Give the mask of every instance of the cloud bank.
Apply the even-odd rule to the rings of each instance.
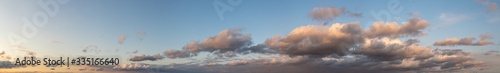
[[[421,42],[417,39],[409,39],[401,42],[400,38],[415,37],[421,36],[426,33],[422,31],[430,25],[425,19],[413,18],[402,24],[394,22],[374,22],[371,27],[366,29],[361,27],[359,22],[343,23],[335,23],[330,26],[322,25],[309,25],[297,27],[287,35],[283,36],[278,35],[267,39],[262,44],[252,45],[250,34],[240,34],[241,29],[231,29],[225,30],[214,36],[207,38],[202,41],[196,41],[189,43],[180,50],[167,50],[160,54],[152,56],[140,55],[142,56],[132,56],[131,61],[140,61],[149,60],[153,61],[165,58],[180,59],[195,56],[200,52],[205,52],[230,58],[238,54],[242,55],[250,53],[267,54],[274,55],[274,57],[264,57],[228,60],[224,61],[201,62],[170,65],[130,64],[117,66],[115,69],[120,70],[157,70],[169,72],[189,72],[193,73],[200,72],[216,73],[227,72],[252,72],[267,73],[284,72],[297,73],[312,72],[319,73],[342,72],[352,72],[351,70],[358,72],[393,73],[408,72],[439,72],[454,71],[473,68],[480,68],[484,66],[484,62],[476,60],[466,52],[458,49],[432,49],[429,47],[417,45]],[[471,38],[466,38],[462,41],[458,40],[446,45],[461,44],[476,44],[474,45],[486,44],[487,40],[493,38],[489,35],[481,35],[481,41],[474,43],[470,43]]]
[[[457,38],[447,38],[443,40],[439,41],[436,41],[434,44],[434,46],[462,46],[460,45],[467,46],[479,46],[490,45],[494,43],[488,40],[494,38],[491,35],[487,34],[483,34],[481,35],[480,36],[480,40],[479,40],[474,43],[472,42],[477,39],[473,38],[475,37],[471,37],[459,38],[461,39]]]

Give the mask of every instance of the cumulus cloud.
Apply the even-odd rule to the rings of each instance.
[[[201,63],[189,65],[189,64],[158,65],[139,63],[134,63],[118,65],[112,68],[118,70],[132,71],[145,72],[165,72],[188,73],[217,73],[226,72],[230,73],[241,72],[275,73],[281,73],[285,72],[296,73],[312,72],[317,73],[346,72],[357,72],[364,73],[362,72],[381,73],[391,73],[414,72],[430,72],[453,71],[463,69],[479,67],[484,65],[484,62],[474,60],[469,54],[460,50],[448,49],[443,50],[439,50],[433,51],[432,56],[427,58],[418,59],[414,57],[410,58],[405,58],[389,60],[385,60],[367,56],[362,54],[359,54],[340,57],[335,57],[331,56],[323,57],[299,56],[292,57],[286,56],[274,57],[264,57],[249,59],[245,59],[229,61],[225,63],[210,62],[205,64]],[[293,70],[295,71],[288,71]],[[349,71],[354,70],[356,71]]]
[[[142,54],[140,55],[136,55],[132,56],[129,60],[132,61],[147,61],[145,60],[153,61],[160,60],[166,57],[162,56],[164,55],[159,54],[151,55],[146,55]]]
[[[375,22],[371,28],[366,30],[360,27],[359,22],[355,22],[344,24],[337,23],[330,26],[314,25],[302,26],[297,28],[292,31],[286,36],[277,36],[270,38],[265,41],[266,45],[270,48],[277,51],[282,54],[286,54],[291,56],[300,55],[315,55],[322,56],[334,54],[339,55],[345,55],[348,50],[356,47],[354,46],[364,42],[365,38],[395,37],[406,36],[415,36],[423,33],[421,30],[427,27],[429,24],[427,21],[414,18],[409,20],[409,22],[402,25],[401,26],[394,22],[392,22],[385,24],[381,22]]]
[[[277,50],[281,54],[286,54],[291,56],[302,55],[316,55],[323,56],[332,54],[345,55],[347,50],[353,46],[358,42],[360,42],[364,39],[361,35],[363,30],[362,30],[357,21],[353,23],[343,24],[338,23],[334,24],[330,27],[321,25],[314,25],[302,26],[295,29],[286,36],[282,37],[281,36],[277,36],[267,39],[265,42],[268,47],[274,50]]]
[[[476,2],[480,3],[489,7],[488,10],[489,13],[496,11],[498,7],[496,3],[492,2],[490,2],[487,0],[476,0]]]
[[[268,53],[274,55],[270,57],[263,57],[248,59],[238,59],[197,63],[192,63],[180,65],[157,65],[141,64],[121,65],[114,68],[119,69],[133,70],[142,69],[161,68],[160,70],[179,72],[180,73],[188,71],[191,73],[202,72],[208,73],[239,72],[262,73],[299,73],[310,72],[314,73],[349,72],[358,72],[387,73],[418,72],[453,71],[472,68],[476,68],[484,66],[484,62],[475,60],[469,53],[461,50],[452,49],[434,50],[429,47],[417,45],[420,41],[417,39],[410,39],[401,42],[400,38],[405,37],[412,37],[419,36],[425,32],[421,31],[430,25],[426,20],[416,18],[412,18],[407,22],[400,25],[395,22],[377,22],[372,24],[372,27],[365,29],[361,27],[359,22],[345,23],[336,23],[330,26],[320,25],[308,25],[299,27],[291,31],[288,35],[282,36],[276,36],[266,39],[264,44],[252,45],[250,34],[241,34],[239,29],[233,29],[225,30],[215,36],[210,37],[202,41],[197,41],[189,43],[180,50],[167,50],[162,54],[169,58],[184,58],[194,56],[199,52],[209,52],[218,56],[233,57],[237,54],[252,53]],[[475,38],[467,38],[462,41],[455,41],[461,44],[475,44],[477,45],[487,43],[487,39],[493,38],[488,35],[481,35],[482,40],[475,43],[471,43]],[[147,57],[143,55],[139,57]],[[137,60],[145,60],[141,58]]]
[[[400,41],[401,40],[395,39],[384,38],[380,39],[368,39],[362,44],[360,48],[355,50],[355,53],[366,55],[370,57],[371,57],[383,60],[399,60],[407,58],[424,59],[428,58],[433,56],[434,53],[435,52],[430,49],[429,48],[415,45],[407,45]]]
[[[389,22],[385,24],[381,22],[374,23],[370,29],[364,29],[360,27],[358,22],[343,24],[337,23],[330,26],[309,25],[299,27],[293,30],[286,36],[277,36],[269,38],[265,42],[268,47],[282,55],[287,55],[291,57],[290,59],[278,59],[270,60],[264,64],[274,64],[278,63],[283,64],[295,64],[318,65],[329,65],[324,67],[333,68],[342,67],[350,69],[364,68],[374,70],[407,71],[436,71],[455,70],[465,68],[479,67],[483,66],[484,62],[475,60],[466,53],[459,50],[433,50],[428,47],[420,46],[418,45],[419,41],[416,39],[411,39],[403,42],[397,38],[407,36],[407,37],[416,36],[423,34],[422,30],[426,28],[429,24],[427,21],[416,18],[412,18],[406,23],[400,25],[395,22]],[[250,62],[252,61],[246,61],[243,63]],[[485,38],[489,38],[486,35]]]
[[[316,7],[314,8],[309,12],[308,16],[312,18],[312,20],[320,22],[324,22],[323,26],[324,25],[325,25],[337,18],[343,15],[348,15],[354,17],[363,17],[363,14],[361,13],[351,12],[345,9],[346,8],[330,7]]]
[[[411,36],[418,36],[423,34],[422,30],[426,28],[431,24],[424,20],[417,18],[413,18],[411,19],[402,25],[400,25],[396,22],[389,22],[385,23],[381,22],[377,22],[373,23],[371,28],[366,31],[366,35],[369,37],[392,37]]]
[[[208,52],[218,54],[233,53],[254,52],[263,53],[267,53],[264,48],[266,47],[262,45],[258,45],[252,46],[253,42],[251,41],[252,39],[250,34],[244,34],[240,33],[241,29],[237,28],[236,29],[232,29],[224,30],[217,35],[207,38],[204,40],[200,42],[201,41],[196,41],[189,43],[188,44],[184,46],[182,50],[168,50],[163,53],[169,58],[182,58],[189,57],[193,55],[195,55],[199,52]],[[228,57],[234,55],[227,55]]]
[[[445,40],[437,41],[434,43],[434,46],[457,46],[461,45],[472,46],[481,46],[493,44],[493,42],[491,42],[487,39],[492,39],[491,35],[487,34],[483,34],[479,37],[481,37],[481,39],[475,43],[472,42],[477,39],[473,38],[475,37],[467,37],[459,39],[460,38],[446,38]]]
[[[248,46],[253,43],[252,42],[251,39],[250,34],[244,34],[238,33],[242,30],[240,29],[228,29],[230,30],[225,30],[221,32],[217,35],[212,37],[210,37],[201,42],[193,42],[191,46],[191,44],[186,46],[186,47],[184,48],[189,49],[190,52],[209,51],[210,52],[218,51],[222,52],[231,51],[242,48]]]
[[[98,53],[101,51],[97,49],[99,48],[99,47],[95,45],[88,45],[84,47],[82,51],[83,53],[94,52]]]

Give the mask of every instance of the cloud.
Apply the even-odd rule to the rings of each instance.
[[[172,59],[177,58],[185,58],[193,56],[189,53],[189,52],[177,50],[166,50],[164,53],[167,57]]]
[[[352,72],[389,73],[416,72],[439,72],[454,71],[473,68],[479,68],[484,66],[484,62],[475,60],[469,53],[461,50],[451,49],[440,50],[418,45],[419,39],[408,39],[406,42],[399,39],[405,37],[416,37],[425,33],[421,31],[430,25],[426,20],[413,18],[400,25],[395,22],[377,22],[372,24],[372,27],[365,29],[361,27],[359,22],[343,23],[336,23],[330,26],[322,25],[309,25],[297,27],[287,35],[283,36],[276,36],[266,39],[264,44],[252,45],[250,34],[241,34],[239,29],[233,29],[225,30],[215,36],[210,37],[202,41],[197,41],[189,43],[180,50],[166,50],[162,55],[156,54],[162,58],[165,56],[169,58],[183,58],[195,56],[200,52],[209,52],[218,56],[233,57],[238,54],[253,53],[260,53],[271,54],[266,57],[237,59],[211,60],[207,59],[200,62],[192,62],[184,64],[164,65],[138,64],[129,64],[117,66],[114,69],[123,70],[156,70],[168,72],[185,73],[195,73],[199,72],[206,73],[232,73],[239,72],[262,73],[297,73],[311,72],[313,73]],[[478,45],[488,43],[487,39],[493,38],[488,35],[482,35],[480,39],[484,40],[476,43],[471,43],[475,38],[466,38],[462,40],[458,39],[457,43],[464,44],[473,44]],[[146,59],[141,57],[153,57],[143,55],[131,58],[131,60],[137,58],[139,62]],[[153,58],[152,62],[158,58]]]
[[[487,51],[487,52],[483,54],[486,55],[492,55],[497,54],[498,56],[499,52],[500,51],[493,50],[489,50],[491,51]]]
[[[409,39],[406,41],[405,42],[407,45],[411,45],[420,43],[420,40],[416,39]]]
[[[123,44],[126,39],[126,36],[124,35],[120,35],[118,42],[118,44]]]
[[[270,57],[263,57],[228,61],[217,63],[219,62],[215,62],[192,64],[181,64],[159,65],[139,63],[130,63],[116,66],[112,69],[139,72],[165,72],[188,73],[225,73],[223,72],[232,73],[238,72],[277,73],[298,73],[311,72],[318,73],[357,72],[384,73],[423,72],[441,72],[452,71],[483,66],[484,62],[474,60],[469,54],[459,50],[450,49],[452,50],[444,49],[446,50],[439,50],[433,51],[431,57],[423,58],[418,58],[414,57],[388,60],[379,59],[361,54],[353,54],[348,56],[340,57],[327,56],[325,57],[301,56],[296,56],[292,57],[288,56]]]
[[[492,34],[481,34],[480,36],[481,40],[493,39],[494,38],[490,35]]]
[[[5,51],[1,51],[3,52],[0,52],[0,59],[4,59],[8,60],[12,58],[11,57],[7,55],[4,54],[6,54]]]
[[[487,0],[474,0],[477,2],[485,5],[489,7],[488,9],[488,13],[490,13],[496,11],[498,7],[496,3],[490,2]]]
[[[5,51],[2,51],[0,54],[0,56],[5,54]]]
[[[188,57],[193,56],[200,52],[208,52],[217,54],[232,53],[254,52],[263,53],[269,53],[265,51],[264,51],[265,46],[261,45],[258,45],[252,46],[253,42],[251,41],[252,39],[250,34],[242,34],[240,33],[241,29],[237,28],[236,29],[232,29],[224,30],[217,35],[207,38],[201,42],[197,41],[191,42],[184,46],[182,50],[167,50],[163,53],[169,58],[184,58]],[[227,57],[231,56],[235,56],[233,55],[226,55]]]
[[[422,20],[418,18],[412,18],[402,25],[400,26],[398,23],[394,22],[389,22],[384,24],[383,22],[376,22],[372,24],[372,27],[365,32],[368,37],[392,37],[411,36],[418,36],[423,34],[422,30],[426,28],[431,24],[426,21],[427,20]]]
[[[383,60],[398,60],[411,58],[420,59],[425,59],[434,56],[434,51],[426,47],[424,47],[416,45],[407,45],[399,40],[397,39],[384,38],[380,38],[378,39],[367,39],[360,47],[360,48],[355,50],[354,53],[361,54],[374,58],[380,59]]]
[[[331,21],[343,14],[347,12],[346,11],[344,8],[328,7],[317,7],[313,8],[310,12],[309,15],[313,20],[317,21],[324,22],[326,23]]]
[[[4,69],[5,68],[9,69],[16,68],[26,67],[27,66],[21,65],[15,65],[14,62],[6,61],[0,61],[0,69]]]
[[[314,25],[302,26],[295,29],[291,31],[288,35],[283,37],[279,36],[275,36],[266,40],[265,43],[268,47],[274,50],[277,50],[280,54],[284,54],[292,56],[301,55],[314,55],[323,56],[332,54],[345,55],[347,50],[356,44],[356,42],[360,42],[364,39],[361,35],[363,31],[357,22],[352,23],[344,24],[338,23],[334,24],[330,27],[321,25]]]
[[[466,19],[467,17],[466,15],[460,14],[443,13],[439,15],[438,19],[446,25],[447,24],[455,24]]]
[[[147,61],[145,60],[153,61],[160,60],[166,57],[164,57],[164,56],[160,54],[151,55],[147,55],[141,54],[143,55],[135,55],[133,56],[128,60],[133,61]]]
[[[252,44],[250,34],[244,34],[238,33],[242,30],[240,29],[228,29],[230,30],[225,30],[221,32],[217,35],[212,37],[206,38],[204,41],[200,42],[196,41],[191,43],[182,48],[190,52],[199,52],[204,51],[211,52],[218,51],[222,53],[229,51],[232,51],[246,47]]]
[[[82,51],[83,53],[87,53],[92,52],[99,53],[102,51],[98,49],[99,47],[95,45],[88,45],[84,47]]]
[[[292,56],[301,55],[313,55],[322,56],[334,54],[341,55],[345,55],[347,51],[351,48],[355,48],[354,46],[363,42],[368,38],[390,37],[409,36],[415,36],[423,33],[421,30],[425,28],[430,24],[425,21],[415,18],[409,20],[409,22],[404,24],[401,26],[394,22],[386,23],[388,24],[382,24],[382,22],[378,22],[374,23],[370,29],[365,30],[359,26],[359,22],[355,22],[344,24],[337,23],[330,26],[314,25],[302,26],[297,28],[290,32],[287,36],[281,37],[282,36],[277,36],[270,38],[265,41],[266,45],[272,49],[277,51],[281,54],[284,54]]]
[[[457,46],[461,45],[472,46],[481,46],[493,44],[493,42],[491,42],[487,39],[492,39],[491,35],[487,34],[483,34],[479,37],[481,37],[481,39],[475,43],[472,42],[477,39],[473,38],[475,37],[467,37],[459,39],[460,38],[446,38],[445,40],[437,41],[434,43],[434,46]]]
[[[150,68],[152,67],[148,64],[140,63],[128,63],[126,64],[118,65],[113,67],[113,69],[129,70],[133,70],[146,69]]]

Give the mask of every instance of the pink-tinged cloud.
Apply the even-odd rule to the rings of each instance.
[[[443,40],[439,41],[436,41],[434,44],[434,46],[458,46],[462,45],[467,46],[479,46],[490,45],[494,43],[488,40],[491,39],[492,39],[491,35],[487,34],[483,34],[481,35],[480,36],[480,40],[478,40],[478,41],[474,43],[474,39],[475,40],[477,39],[473,37],[458,38],[447,38]]]

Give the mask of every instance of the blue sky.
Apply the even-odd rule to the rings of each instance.
[[[244,0],[239,4],[229,6],[235,10],[226,12],[221,15],[223,19],[218,15],[213,3],[218,0],[148,0],[144,1],[130,0],[71,0],[69,3],[60,5],[60,10],[55,17],[50,17],[47,25],[43,27],[39,27],[38,34],[33,38],[27,40],[30,42],[22,45],[28,49],[34,51],[39,55],[57,56],[62,55],[119,55],[125,59],[135,54],[131,54],[132,51],[138,50],[138,54],[146,54],[148,55],[162,52],[168,49],[176,49],[180,50],[185,44],[195,41],[203,41],[205,38],[213,36],[226,29],[237,28],[243,28],[242,33],[247,33],[251,35],[254,45],[262,43],[269,38],[278,35],[286,35],[295,28],[307,25],[320,25],[324,22],[318,22],[311,19],[308,15],[314,7],[335,7],[344,8],[350,12],[355,13],[361,13],[363,17],[353,17],[348,15],[344,15],[337,17],[328,24],[337,23],[346,23],[358,21],[363,28],[369,28],[371,24],[378,21],[372,13],[383,11],[390,11],[391,1],[367,0],[316,0],[312,1],[294,0],[280,1],[282,0]],[[494,37],[500,37],[499,30],[500,32],[500,11],[488,12],[488,6],[477,2],[473,0],[399,0],[394,0],[402,8],[400,12],[389,13],[391,20],[384,20],[387,22],[392,22],[403,23],[409,19],[416,17],[427,20],[431,25],[425,30],[427,36],[415,37],[410,38],[419,38],[422,46],[429,46],[433,47],[434,42],[448,38],[476,37],[477,40],[481,34],[490,34]],[[9,31],[20,35],[19,29],[23,23],[21,19],[27,16],[31,21],[31,16],[37,12],[43,10],[35,0],[4,0],[0,2],[0,35],[8,35]],[[438,47],[439,48],[447,48],[460,49],[477,54],[481,54],[489,50],[499,50],[498,45],[499,39],[494,38],[490,40],[496,44],[484,46],[464,46]],[[6,38],[0,38],[0,51],[13,52],[19,52],[13,49],[9,49],[9,43]],[[98,46],[102,53],[81,53],[82,49],[90,45]],[[171,59],[153,62],[149,61],[145,63],[166,64],[178,62],[185,60]],[[122,34],[126,37],[125,42],[121,44],[116,43]],[[148,33],[145,35],[137,35],[138,31]],[[9,55],[16,56],[23,56],[23,54],[14,54],[10,53]],[[53,44],[54,41],[63,42],[60,44]],[[225,0],[219,0],[228,5],[229,3]],[[499,3],[500,1],[492,0],[491,3]],[[419,16],[412,16],[411,13],[415,13]],[[113,52],[118,49],[120,52]]]

